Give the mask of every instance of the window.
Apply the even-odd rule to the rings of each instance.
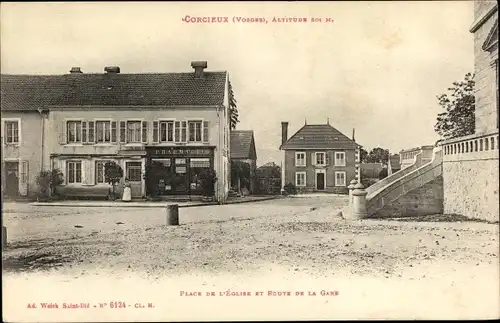
[[[142,142],[141,133],[142,135],[141,128],[141,121],[127,121],[127,138],[126,142],[129,143],[140,143]]]
[[[95,183],[98,184],[105,184],[105,165],[107,161],[96,161],[95,166]]]
[[[19,144],[19,121],[15,120],[17,121],[5,121],[5,131],[4,136],[6,144]]]
[[[345,152],[335,152],[335,166],[346,166]]]
[[[316,152],[315,155],[316,161],[316,165],[322,166],[326,165],[326,160],[325,153],[323,152]]]
[[[110,143],[111,141],[111,122],[109,121],[96,121],[95,124],[95,131],[96,133],[95,138],[97,143]]]
[[[202,140],[202,122],[200,121],[190,121],[188,122],[189,136],[189,141],[192,142],[201,142]]]
[[[346,186],[346,173],[344,172],[335,172],[335,186]]]
[[[81,143],[82,141],[82,122],[80,121],[68,121],[67,124],[67,142],[70,143]]]
[[[130,182],[140,182],[142,179],[142,171],[141,162],[127,162],[126,165],[126,171],[127,177]]]
[[[160,123],[160,137],[159,141],[162,142],[173,142],[174,140],[174,122],[172,121],[163,121],[161,122]]]
[[[302,187],[306,186],[306,172],[296,172],[295,175],[295,185],[298,187]]]
[[[67,183],[73,184],[71,183],[82,183],[82,162],[80,161],[67,161],[67,171],[66,173]]]
[[[295,155],[295,166],[306,166],[306,156],[305,152],[296,152]]]

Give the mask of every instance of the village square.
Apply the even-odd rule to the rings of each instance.
[[[352,317],[358,301],[360,318],[402,318],[394,309],[405,309],[404,318],[498,318],[499,216],[498,16],[498,4],[488,1],[474,1],[471,29],[456,32],[472,34],[472,70],[427,94],[440,110],[423,122],[435,132],[437,140],[415,139],[416,145],[387,149],[402,136],[413,120],[401,118],[399,130],[380,128],[380,134],[364,130],[370,123],[358,122],[333,108],[327,113],[315,114],[306,108],[267,114],[266,108],[254,106],[245,94],[246,74],[212,68],[192,47],[172,70],[156,69],[146,72],[129,72],[127,64],[101,66],[100,71],[87,72],[82,65],[68,66],[59,73],[5,73],[1,74],[2,196],[2,268],[11,285],[31,289],[36,310],[43,296],[35,277],[52,277],[62,284],[59,291],[63,296],[66,281],[85,290],[112,295],[111,279],[138,279],[146,281],[169,281],[171,288],[150,287],[168,298],[183,297],[174,304],[187,304],[188,300],[230,296],[279,298],[292,297],[324,297],[339,316]],[[87,307],[87,300],[65,300],[73,310]],[[141,299],[134,308],[159,307],[157,299],[154,306]],[[291,79],[285,64],[280,69],[280,79]],[[9,309],[19,309],[29,303],[11,301]],[[128,291],[124,295],[142,295],[140,290]],[[237,64],[251,65],[251,57]],[[244,118],[251,115],[257,121],[245,122]],[[100,279],[100,284],[89,284],[90,279]],[[199,313],[211,317],[203,307]],[[213,308],[227,305],[211,303]],[[314,107],[314,95],[308,99]]]

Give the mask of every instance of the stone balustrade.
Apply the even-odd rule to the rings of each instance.
[[[419,147],[413,148],[400,151],[400,156],[401,170],[414,164],[416,156],[420,155],[424,164],[431,161],[433,153],[432,153],[434,146],[421,146]]]
[[[450,161],[465,161],[470,160],[493,159],[498,159],[499,143],[499,139],[498,130],[492,133],[478,134],[447,140],[442,143],[444,158],[443,158],[445,162]]]

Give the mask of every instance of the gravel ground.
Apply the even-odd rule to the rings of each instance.
[[[255,203],[180,209],[180,227],[165,226],[165,210],[152,208],[142,209],[37,207],[4,205],[4,222],[8,229],[9,246],[2,255],[4,274],[8,277],[57,277],[59,281],[86,282],[102,279],[109,283],[112,278],[157,282],[175,281],[179,284],[198,286],[211,285],[219,290],[238,286],[269,288],[269,284],[294,289],[315,286],[323,288],[336,279],[336,289],[342,288],[346,303],[333,314],[327,311],[324,318],[341,317],[400,318],[437,317],[446,313],[461,318],[494,317],[498,315],[498,267],[499,260],[498,225],[485,223],[462,221],[453,222],[370,220],[349,222],[338,216],[338,210],[348,202],[345,198],[282,199]],[[417,311],[414,304],[433,301],[428,312]],[[370,294],[375,290],[385,290],[389,285],[392,293],[377,296]],[[369,303],[362,312],[354,305],[364,299]],[[396,305],[395,301],[402,302],[402,294],[408,303]],[[316,317],[321,317],[319,308]]]

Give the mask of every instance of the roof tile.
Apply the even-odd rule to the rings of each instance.
[[[227,72],[205,72],[203,78],[195,78],[193,73],[131,74],[86,74],[46,75],[1,75],[1,104],[2,110],[34,110],[43,106],[150,106],[158,105],[173,106],[187,105],[194,106],[209,106],[222,105],[224,100],[226,77]]]

